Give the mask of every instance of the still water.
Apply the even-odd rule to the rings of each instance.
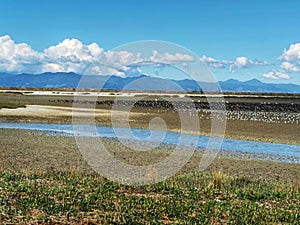
[[[191,143],[195,143],[197,147],[204,148],[208,147],[209,137],[189,134],[184,134],[184,142],[179,141],[182,134],[178,132],[162,131],[157,131],[144,129],[122,128],[115,128],[103,126],[96,126],[80,125],[79,130],[71,124],[56,124],[34,123],[0,123],[0,128],[19,129],[45,131],[47,135],[66,136],[73,136],[102,137],[113,138],[117,137],[123,139],[130,139],[147,141],[151,140],[152,141],[162,142],[168,144],[175,144],[188,145]],[[270,160],[300,163],[300,145],[283,144],[275,143],[250,141],[233,139],[224,138],[220,148],[220,152],[225,151],[248,153],[254,155],[265,155],[264,159]],[[154,133],[154,139],[152,138]],[[196,143],[194,141],[196,137]]]

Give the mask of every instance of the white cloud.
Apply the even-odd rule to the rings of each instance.
[[[144,58],[141,53],[136,53],[125,51],[109,51],[105,52],[97,43],[85,44],[77,39],[66,39],[56,45],[50,47],[41,52],[34,51],[30,46],[25,43],[15,43],[8,35],[0,37],[0,71],[18,73],[29,73],[56,72],[73,72],[81,74],[115,75],[122,76],[142,73],[141,66],[153,66],[180,65],[184,66],[195,60],[192,56],[185,54],[153,51],[151,56]],[[221,60],[204,55],[199,59],[213,68],[226,69],[230,72],[240,69],[257,66],[263,66],[270,64],[265,61],[251,60],[244,56],[237,57],[234,61]],[[283,63],[281,68],[283,72],[294,71],[299,71],[299,67],[295,64],[289,63]],[[275,72],[265,75],[271,77],[288,77]],[[295,52],[295,47],[292,47],[283,54],[291,55],[291,51]]]
[[[210,57],[208,57],[205,55],[203,55],[200,59],[200,60],[213,68],[228,68],[228,71],[231,73],[235,72],[236,69],[240,69],[252,67],[257,66],[262,66],[271,65],[267,61],[251,60],[244,56],[238,57],[233,61],[221,60]]]
[[[94,43],[87,45],[84,44],[80,41],[76,39],[66,39],[58,44],[59,45],[52,46],[44,50],[43,54],[45,59],[42,68],[42,72],[69,72],[82,73],[89,64],[97,60],[104,53],[103,49],[99,47],[96,43]]]
[[[45,72],[54,72],[61,71],[65,71],[65,67],[64,69],[61,65],[53,63],[47,63],[43,65],[42,71]]]
[[[280,60],[284,60],[289,62],[293,62],[298,61],[299,63],[300,57],[300,43],[295,43],[297,44],[291,44],[288,50],[284,49],[284,50],[283,54],[279,57]]]
[[[296,73],[300,72],[300,43],[294,43],[296,44],[291,44],[289,48],[284,50],[281,56],[277,58],[282,61],[279,69],[271,71],[271,72],[264,74],[263,73],[263,77],[273,79],[289,79],[291,78],[290,73]]]
[[[42,52],[35,51],[28,45],[24,43],[17,44],[12,40],[10,36],[7,35],[0,37],[0,71],[4,72],[21,73],[36,73],[36,74],[44,72],[73,72],[83,74],[90,65],[94,65],[90,69],[91,74],[124,76],[124,71],[131,69],[125,65],[134,63],[142,59],[140,55],[124,51],[113,51],[105,52],[98,44],[94,43],[86,45],[76,39],[66,39],[54,46],[49,47]]]
[[[266,61],[261,61],[254,59],[256,60],[251,60],[246,57],[242,56],[243,57],[237,57],[236,59],[231,66],[231,68],[230,70],[245,68],[256,66],[262,66],[271,65]]]
[[[249,62],[248,58],[246,57],[237,57],[236,60],[235,65],[240,68],[245,67]]]
[[[143,58],[141,53],[136,53],[124,51],[111,51],[105,52],[96,44],[85,45],[77,39],[67,39],[57,45],[44,50],[45,64],[44,62],[42,72],[57,72],[58,68],[62,72],[71,72],[93,74],[125,76],[125,73],[135,73],[138,71],[137,67],[149,63],[154,64],[162,62],[172,64],[188,62],[194,60],[191,56],[178,53],[174,54],[166,53],[161,54],[156,51],[148,58]],[[84,69],[88,68],[88,70]]]
[[[201,61],[214,68],[224,68],[229,65],[233,63],[234,62],[224,60],[220,60],[210,57],[206,57],[208,56],[204,55],[200,58],[200,62]]]
[[[113,68],[108,68],[108,72],[107,75],[112,75],[125,77],[125,73],[124,72],[120,72],[120,71]]]
[[[52,46],[44,51],[45,60],[43,64],[42,72],[73,72],[81,74],[85,73],[86,74],[111,75],[124,76],[124,72],[118,71],[121,70],[125,71],[129,69],[126,65],[134,63],[140,58],[140,55],[124,51],[111,51],[105,52],[95,43],[90,44],[86,45],[76,39],[67,39],[55,46]]]
[[[103,49],[99,47],[96,43],[93,43],[89,45],[85,45],[80,41],[76,39],[65,39],[64,41],[55,46],[52,46],[47,49],[44,50],[44,55],[50,59],[54,59],[55,60],[66,57],[67,58],[75,58],[80,61],[92,60],[94,57],[98,57],[99,56],[103,53]]]
[[[24,43],[17,44],[12,40],[10,36],[6,35],[0,37],[0,71],[14,72],[18,72],[22,73],[25,69],[26,70],[32,71],[34,67],[38,66],[42,56],[41,54],[35,51],[28,45]]]
[[[286,73],[282,71],[271,71],[271,72],[263,74],[262,76],[269,79],[290,79],[290,78],[289,74]]]
[[[139,53],[135,53],[124,51],[109,51],[107,52],[106,52],[104,56],[106,56],[102,59],[102,64],[104,61],[106,65],[112,65],[113,67],[121,69],[126,71],[128,69],[127,66],[133,64],[137,63],[143,60],[141,54]]]
[[[279,60],[283,61],[280,68],[287,72],[291,72],[295,73],[300,72],[300,43],[294,43],[296,44],[291,44],[288,50],[284,49],[283,53],[279,58]]]
[[[289,62],[282,62],[281,67],[284,71],[289,72],[299,72],[300,70],[300,68],[297,66]]]
[[[15,58],[16,57],[31,57],[38,56],[38,53],[33,50],[32,50],[30,46],[24,43],[17,44],[10,38],[11,37],[7,35],[5,36],[0,37],[0,57],[3,58],[11,60]]]
[[[194,60],[195,59],[191,56],[186,54],[178,53],[173,54],[167,53],[160,53],[157,51],[152,51],[152,56],[150,56],[149,60],[153,62],[155,62],[167,64],[175,64],[180,63],[180,64],[188,62],[193,62]]]

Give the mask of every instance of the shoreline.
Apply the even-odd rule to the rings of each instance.
[[[297,155],[286,155],[277,147],[278,152],[275,151],[267,146],[266,145],[265,150],[261,150],[257,149],[253,151],[249,150],[236,149],[233,147],[228,147],[226,148],[222,148],[218,150],[214,150],[221,156],[226,157],[240,158],[257,160],[279,162],[283,162],[295,164],[300,164],[300,159],[296,151],[295,154]],[[46,136],[67,137],[76,138],[71,128],[72,124],[62,124],[67,126],[65,127],[58,128],[55,124],[50,124],[49,123],[50,127],[45,124],[41,123],[34,123],[32,127],[24,126],[23,128],[21,124],[16,126],[9,126],[1,125],[0,129],[6,130],[6,129],[38,132],[43,135]],[[162,145],[169,146],[179,146],[186,149],[193,148],[195,152],[202,153],[204,152],[205,147],[200,145],[193,147],[193,146],[173,144],[167,141],[165,142],[161,142]],[[114,142],[119,140],[118,137],[111,137],[104,134],[106,131],[99,136],[82,136],[85,138],[94,138],[107,139]],[[228,142],[237,141],[241,141],[237,139],[229,139],[225,138],[222,142],[225,146],[228,145]],[[292,149],[299,145],[280,144],[279,143],[280,147],[292,148]],[[133,142],[138,143],[138,140],[127,139],[124,137],[127,142]],[[275,144],[273,143],[265,142],[261,142],[261,144]],[[103,127],[105,130],[110,127],[101,126],[100,129]],[[144,141],[138,145],[143,146]],[[242,145],[247,143],[241,143],[241,148],[244,146]],[[151,144],[151,142],[147,141],[145,143]],[[272,147],[276,149],[276,142],[274,147]],[[255,145],[259,142],[255,142],[254,141]],[[54,127],[50,126],[54,125]]]
[[[14,109],[10,109],[4,108],[0,109],[0,122],[9,122],[16,123],[20,122],[31,123],[45,123],[62,124],[73,123],[72,119],[73,113],[74,108],[66,106],[40,105],[27,105],[26,107],[22,107]],[[232,132],[228,133],[226,130],[224,137],[232,139],[249,141],[266,142],[272,143],[287,144],[291,144],[296,145],[300,144],[299,140],[293,140],[277,137],[278,138],[271,137],[259,136],[252,134],[247,133],[247,135],[237,134]],[[108,109],[98,109],[76,108],[76,116],[80,116],[84,118],[95,116],[95,124],[99,126],[111,126],[111,111]],[[137,112],[130,112],[131,117],[137,118],[137,122],[130,123],[131,128],[143,129],[147,129],[147,123],[145,124],[138,121],[141,120],[141,113]],[[167,128],[167,131],[176,132],[180,132],[189,134],[193,134],[210,137],[211,136],[208,130],[210,125],[205,125],[205,129],[199,132],[195,133],[196,132],[182,131],[177,128]],[[124,112],[120,110],[121,111],[114,111],[114,116],[117,115],[124,118]]]

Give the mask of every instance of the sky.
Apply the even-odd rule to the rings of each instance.
[[[275,83],[291,83],[300,84],[300,0],[281,1],[277,0],[243,0],[239,1],[221,0],[127,0],[26,0],[0,0],[0,72],[17,73],[68,72],[82,73],[84,67],[99,60],[107,66],[103,69],[99,66],[91,71],[100,75],[105,73],[115,75],[125,76],[141,72],[140,66],[128,67],[127,64],[133,63],[140,59],[138,53],[113,50],[123,44],[144,40],[160,40],[174,43],[188,49],[196,54],[201,62],[206,63],[218,80],[237,79],[243,81],[256,78],[264,82]],[[189,59],[184,53],[157,52],[153,48],[156,58],[164,56],[169,63],[187,63]]]

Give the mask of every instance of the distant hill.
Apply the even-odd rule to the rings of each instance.
[[[253,79],[248,81],[242,82],[237,80],[231,79],[230,79],[226,81],[220,81],[219,84],[224,92],[258,92],[279,93],[300,93],[300,86],[295,84],[282,84],[264,83],[256,79]]]
[[[214,83],[206,83],[204,82],[200,83],[201,89],[195,81],[186,79],[184,80],[173,80],[150,77],[143,75],[136,77],[125,77],[125,78],[117,76],[85,76],[73,73],[45,73],[36,75],[30,74],[14,74],[0,73],[0,87],[31,88],[77,88],[79,83],[81,88],[99,88],[109,90],[147,90],[170,91],[202,91],[200,90],[208,91],[220,91]],[[280,84],[264,83],[256,79],[243,82],[234,79],[230,79],[226,81],[220,81],[219,84],[223,92],[258,92],[281,93],[300,93],[300,86],[295,84]]]

